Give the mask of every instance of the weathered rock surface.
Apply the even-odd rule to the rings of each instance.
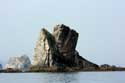
[[[23,55],[19,57],[13,57],[9,58],[9,60],[5,67],[5,69],[10,69],[15,70],[26,71],[30,69],[28,68],[32,65],[31,64],[29,57],[25,55]]]
[[[76,50],[75,50],[78,38],[78,33],[77,32],[62,24],[63,25],[56,25],[54,28],[53,35],[55,39],[56,43],[56,45],[60,53],[59,60],[58,59],[59,63],[63,64],[67,66],[72,66],[70,67],[75,66],[77,65],[75,61],[76,57],[77,57],[77,53]]]
[[[53,35],[56,41],[57,46],[61,54],[62,53],[68,53],[76,51],[75,50],[78,38],[78,33],[74,30],[73,30],[66,26],[62,24],[63,25],[56,25],[54,28]]]
[[[51,33],[49,33],[46,29],[42,29],[40,33],[40,35],[36,44],[35,53],[34,59],[33,62],[34,67],[35,66],[50,67],[54,65],[55,63],[56,65],[56,58],[54,57],[58,56],[58,50],[56,46],[56,42],[55,42],[54,38]]]
[[[76,51],[76,47],[78,39],[79,34],[74,30],[69,28],[69,27],[62,24],[61,25],[57,25],[55,26],[52,34],[47,31],[48,30],[43,29],[41,30],[40,35],[36,44],[34,59],[33,65],[37,66],[46,67],[52,67],[54,66],[59,67],[63,66],[65,67],[69,67],[71,68],[76,67],[80,69],[86,69],[90,68],[93,69],[98,68],[98,65],[95,64],[87,60],[80,56],[77,50]]]

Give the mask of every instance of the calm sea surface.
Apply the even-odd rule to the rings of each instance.
[[[74,73],[0,73],[0,83],[125,83],[125,72],[76,72]]]

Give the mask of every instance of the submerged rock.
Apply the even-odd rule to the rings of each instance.
[[[61,25],[57,25],[55,26],[52,34],[47,31],[46,29],[42,29],[40,33],[40,35],[37,41],[35,49],[35,53],[33,62],[33,66],[39,66],[44,68],[45,67],[56,67],[58,68],[63,67],[67,67],[71,68],[76,67],[79,69],[93,69],[98,68],[98,65],[95,64],[87,60],[80,56],[78,50],[77,52],[76,47],[78,39],[79,33],[74,30],[69,28],[69,27],[62,24]]]
[[[23,55],[19,57],[13,57],[9,58],[9,60],[5,67],[5,69],[9,69],[16,70],[25,71],[29,70],[29,68],[31,64],[29,57],[25,55]]]

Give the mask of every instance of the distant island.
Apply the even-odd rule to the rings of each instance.
[[[77,41],[78,41],[79,33],[67,26],[63,24],[59,24],[61,25],[56,25],[54,28],[53,33],[48,32],[45,28],[41,29],[39,37],[36,43],[36,45],[34,51],[34,57],[32,65],[28,56],[24,55],[20,57],[13,57],[9,59],[8,64],[7,63],[5,69],[1,69],[0,72],[67,72],[84,71],[125,71],[125,67],[121,67],[111,66],[107,64],[100,65],[100,66],[92,62],[91,62],[79,55],[79,53],[76,49]],[[0,67],[2,67],[1,65]]]

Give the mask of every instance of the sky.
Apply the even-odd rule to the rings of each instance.
[[[53,31],[53,27],[58,24],[64,24],[75,30],[79,33],[79,37],[76,50],[77,49],[78,50],[80,55],[89,60],[100,65],[101,64],[107,64],[121,66],[125,66],[125,4],[125,0],[0,0],[0,63],[5,63],[8,61],[9,57],[17,56],[21,56],[23,54],[27,54],[31,59],[32,60],[33,58],[35,45],[38,38],[39,34],[40,31],[43,27],[47,29],[51,32]]]

